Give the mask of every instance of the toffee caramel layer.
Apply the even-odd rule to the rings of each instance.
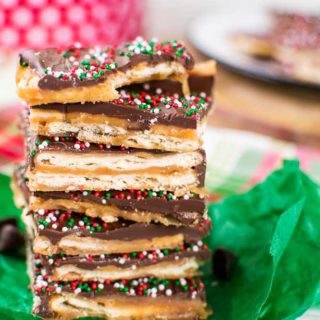
[[[151,190],[125,190],[121,192],[114,190],[101,192],[79,191],[64,192],[60,191],[43,192],[39,191],[31,192],[26,183],[24,173],[24,167],[22,166],[15,170],[12,187],[16,198],[24,198],[16,202],[18,206],[23,207],[28,205],[31,210],[36,210],[40,208],[48,210],[70,210],[82,213],[92,217],[98,217],[107,222],[115,221],[119,218],[123,218],[134,221],[148,223],[158,221],[163,224],[167,225],[176,224],[197,224],[206,212],[204,197],[194,193],[185,195],[178,197],[171,193],[162,191],[158,192]]]
[[[181,176],[189,174],[188,180],[192,179],[194,184],[198,183],[199,188],[204,185],[204,181],[206,165],[205,160],[205,154],[203,150],[193,151],[182,154],[157,150],[147,150],[132,148],[126,148],[122,146],[114,146],[92,143],[78,141],[72,137],[48,137],[35,135],[31,134],[28,125],[28,114],[24,111],[21,124],[26,136],[26,150],[29,155],[27,160],[29,169],[27,174],[33,181],[35,185],[30,189],[49,190],[58,190],[51,186],[40,188],[41,183],[37,180],[36,174],[49,174],[64,175],[63,179],[67,178],[72,179],[79,177],[92,180],[92,176],[101,175],[101,180],[110,180],[113,175],[128,175],[128,178],[142,180],[152,176],[159,176],[158,180],[165,180],[166,176],[171,175]],[[74,157],[68,157],[71,152]],[[129,186],[129,188],[135,188],[135,186]]]
[[[196,319],[201,320],[207,319],[211,312],[204,300],[197,297],[193,299],[186,299],[182,297],[159,297],[155,299],[148,297],[127,297],[123,296],[97,297],[90,299],[77,295],[66,293],[62,293],[39,298],[37,295],[35,299],[36,303],[33,309],[33,313],[46,319],[58,319],[71,320],[79,317],[83,318],[91,317],[112,320],[125,320],[129,319],[144,320],[156,319],[160,320],[187,320]]]
[[[83,281],[94,281],[98,279],[107,279],[111,280],[126,279],[133,279],[139,277],[152,277],[174,279],[181,277],[190,277],[199,275],[199,267],[203,261],[197,260],[195,256],[190,258],[181,258],[183,259],[164,262],[160,262],[150,265],[142,265],[136,266],[134,265],[130,268],[123,268],[110,265],[91,270],[86,269],[82,269],[70,264],[57,267],[53,269],[50,276],[53,280],[60,281],[72,281],[81,279]]]

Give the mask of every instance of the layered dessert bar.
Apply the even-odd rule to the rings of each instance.
[[[207,215],[204,196],[206,157],[202,145],[202,135],[212,104],[212,91],[215,74],[215,62],[211,61],[194,65],[193,58],[181,42],[176,41],[162,42],[139,38],[118,47],[105,47],[83,48],[77,45],[63,51],[55,49],[26,51],[21,54],[17,75],[18,94],[28,105],[22,116],[21,127],[25,137],[25,163],[15,171],[12,183],[16,205],[23,210],[22,218],[26,226],[28,242],[27,250],[29,275],[34,296],[33,313],[46,319],[73,319],[81,317],[96,317],[119,320],[132,319],[206,319],[210,312],[205,300],[204,286],[200,279],[200,266],[210,258],[210,253],[203,240],[211,230],[211,222]]]
[[[33,133],[45,136],[57,136],[61,137],[72,136],[79,140],[98,143],[116,145],[124,145],[128,147],[182,152],[195,150],[201,147],[201,138],[205,127],[207,116],[211,109],[212,103],[212,91],[215,73],[215,65],[212,61],[197,64],[189,73],[188,82],[190,89],[190,95],[184,95],[180,82],[171,80],[151,81],[141,84],[136,84],[124,87],[119,92],[119,98],[108,102],[88,102],[68,103],[54,103],[43,105],[35,105],[30,107],[30,128]]]

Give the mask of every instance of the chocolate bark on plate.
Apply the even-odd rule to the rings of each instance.
[[[24,209],[23,219],[28,228],[29,238],[33,240],[33,248],[34,252],[44,255],[51,255],[59,253],[63,253],[69,255],[83,255],[87,254],[94,255],[120,253],[127,253],[139,251],[144,251],[160,249],[172,249],[182,245],[193,243],[199,241],[207,235],[211,228],[211,223],[209,219],[203,218],[198,225],[186,226],[168,226],[158,223],[140,223],[128,220],[120,219],[117,222],[107,223],[99,218],[91,218],[79,213],[57,210],[46,210],[40,209],[36,211],[29,211]]]
[[[187,71],[193,67],[194,62],[192,57],[183,44],[177,41],[159,42],[155,40],[147,41],[139,36],[133,42],[124,44],[117,47],[100,47],[84,48],[77,46],[64,50],[53,49],[39,50],[29,50],[20,54],[20,61],[16,78],[18,94],[28,105],[35,105],[53,103],[61,103],[109,101],[119,98],[118,88],[134,83],[152,80],[171,79],[177,80],[182,83],[185,94],[189,94],[187,79]]]
[[[68,192],[62,191],[37,191],[31,192],[26,183],[25,168],[22,166],[16,169],[13,179],[12,188],[14,192],[16,205],[21,208],[28,206],[30,210],[36,210],[40,208],[47,210],[67,210],[82,213],[88,216],[101,218],[104,222],[112,222],[122,218],[144,223],[159,222],[165,225],[187,225],[198,224],[201,219],[206,216],[206,211],[204,195],[193,193],[187,193],[177,197],[173,193],[165,191],[143,190],[133,190],[135,189],[120,191],[115,190],[103,191],[72,191]]]
[[[99,317],[118,320],[131,318],[138,319],[206,319],[210,312],[205,301],[204,285],[199,278],[193,277],[172,279],[149,277],[137,278],[129,280],[125,279],[113,280],[107,279],[96,281],[53,281],[51,276],[47,274],[39,258],[35,259],[30,249],[28,262],[30,277],[35,279],[32,286],[34,294],[34,303],[33,312],[37,315],[49,319],[72,319],[80,317]]]
[[[275,11],[270,14],[271,18],[271,26],[263,33],[240,33],[233,36],[232,41],[237,48],[247,54],[256,57],[266,59],[271,59],[278,63],[277,65],[280,71],[288,77],[312,83],[320,83],[319,68],[320,40],[320,35],[319,31],[320,25],[320,18],[316,15],[307,15],[288,12],[281,12]]]
[[[197,64],[190,74],[189,79],[190,95],[183,95],[181,83],[172,80],[152,81],[146,83],[133,85],[121,88],[119,99],[107,102],[83,102],[63,104],[53,103],[46,105],[36,105],[30,107],[30,126],[32,131],[37,134],[47,136],[73,136],[82,141],[118,145],[123,145],[130,147],[184,152],[195,150],[201,147],[202,143],[201,137],[204,130],[208,113],[211,109],[212,101],[212,91],[216,64],[212,61]]]

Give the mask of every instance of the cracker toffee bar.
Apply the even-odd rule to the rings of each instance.
[[[201,137],[206,123],[206,118],[212,106],[212,91],[215,69],[215,65],[213,61],[198,64],[189,77],[189,84],[192,95],[184,96],[180,83],[171,80],[153,81],[148,83],[131,85],[120,90],[120,98],[109,102],[61,104],[54,104],[31,106],[30,111],[30,126],[32,131],[37,134],[47,136],[73,136],[83,141],[125,146],[138,148],[185,152],[195,150],[202,145]]]
[[[119,98],[119,94],[116,89],[133,83],[153,80],[172,79],[180,81],[183,85],[185,95],[189,93],[186,70],[192,69],[194,62],[192,57],[183,45],[177,41],[167,42],[147,41],[140,37],[131,42],[117,47],[97,47],[89,48],[75,47],[62,51],[55,49],[50,49],[38,51],[30,50],[23,52],[20,56],[20,61],[16,78],[18,95],[30,105],[54,103],[69,103],[82,101],[86,102],[109,101]]]

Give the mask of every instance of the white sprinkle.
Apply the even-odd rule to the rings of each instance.
[[[55,291],[58,293],[61,293],[62,292],[62,288],[58,286],[58,288],[57,286]]]
[[[190,199],[189,198],[189,195],[187,194],[185,194],[183,198],[186,200]]]
[[[195,244],[192,248],[192,249],[194,252],[198,252],[199,251],[199,247],[196,245]]]
[[[41,143],[38,147],[39,150],[43,150],[44,148],[42,144]]]
[[[74,144],[74,148],[78,150],[79,148],[80,150],[80,144]]]
[[[56,223],[52,225],[53,230],[54,229],[57,229],[58,225]]]
[[[150,85],[147,83],[145,83],[143,87],[144,87],[144,90],[149,90],[150,89]]]
[[[171,289],[167,289],[165,292],[166,296],[171,296],[172,294],[172,290]]]
[[[118,262],[121,264],[124,264],[126,260],[124,258],[120,258]]]
[[[200,239],[197,243],[197,244],[200,248],[203,244],[203,243]]]
[[[148,257],[150,260],[153,259],[153,254],[149,253],[151,254],[148,254]]]
[[[163,284],[160,284],[158,287],[159,290],[162,291],[166,288],[165,287]]]
[[[76,288],[78,289],[75,289],[74,293],[77,294],[81,293],[81,288]]]
[[[85,142],[85,145],[88,149],[90,147],[90,143],[89,142]]]
[[[99,289],[104,289],[104,286],[101,282],[98,286]]]
[[[107,204],[107,200],[106,199],[102,199],[102,204]]]
[[[132,265],[131,268],[132,270],[136,270],[137,268],[137,266],[136,265]]]
[[[186,279],[182,278],[180,280],[180,284],[183,286],[185,286],[187,283]]]
[[[200,95],[200,97],[205,98],[206,97],[206,93],[205,92],[201,92]]]
[[[54,262],[54,260],[53,259],[49,259],[48,261],[51,266]]]
[[[45,148],[46,147],[48,146],[48,142],[47,141],[43,141],[42,144]]]
[[[151,296],[152,298],[156,298],[157,297],[157,293],[155,292],[151,292]]]
[[[158,114],[160,112],[159,108],[154,108],[153,111],[154,113]]]
[[[39,209],[38,212],[39,215],[44,215],[45,214],[45,210],[43,209]]]
[[[43,230],[44,229],[44,225],[40,224],[39,227],[40,230]]]
[[[135,104],[140,105],[141,103],[141,101],[137,98],[134,99]]]
[[[135,290],[132,288],[130,288],[129,294],[131,295],[135,295]]]
[[[68,228],[67,227],[63,227],[62,230],[62,232],[64,232],[68,231]]]

